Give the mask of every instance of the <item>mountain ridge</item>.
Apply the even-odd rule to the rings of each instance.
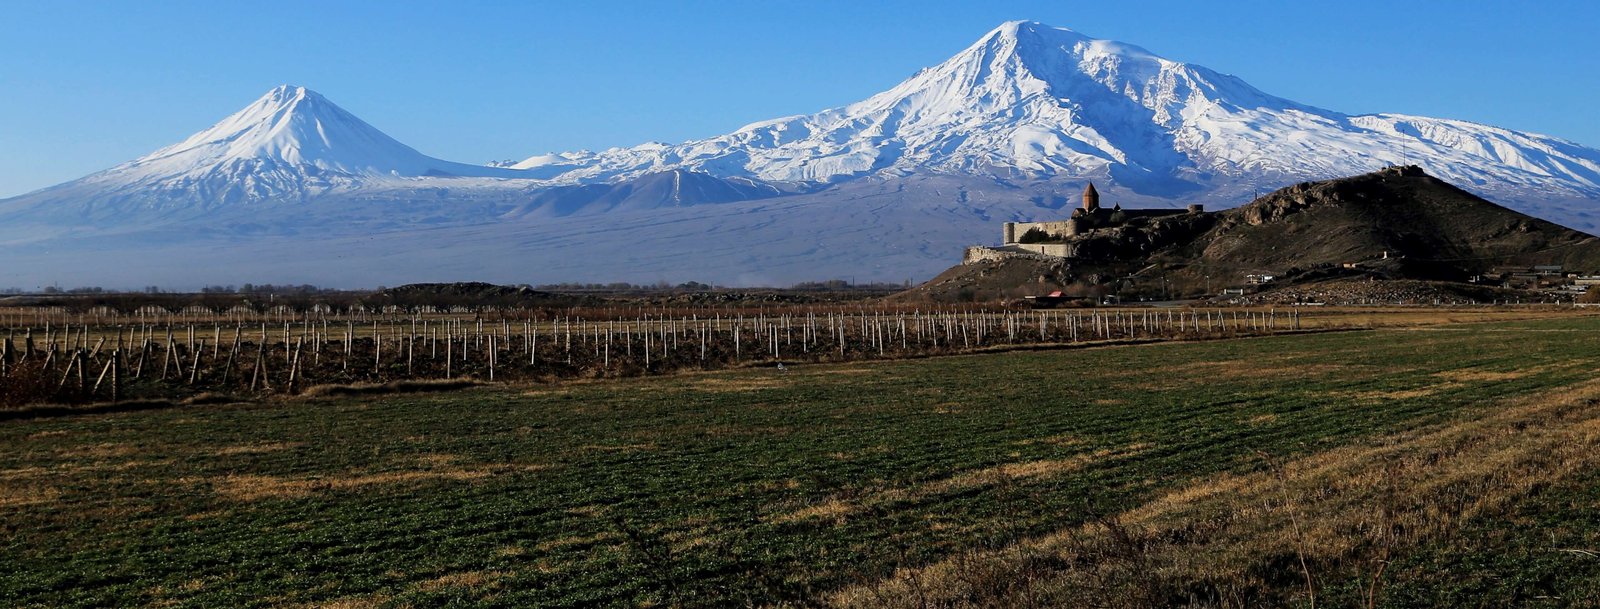
[[[1112,180],[1142,194],[1170,198],[1204,191],[1216,181],[1249,181],[1272,186],[1304,179],[1350,175],[1388,165],[1419,161],[1431,172],[1456,181],[1483,186],[1499,183],[1526,196],[1532,188],[1554,189],[1574,198],[1600,198],[1600,152],[1565,140],[1460,121],[1395,114],[1347,115],[1270,95],[1235,77],[1201,66],[1165,59],[1134,45],[1095,39],[1067,29],[1020,21],[1005,23],[951,58],[865,100],[819,112],[752,123],[732,133],[675,145],[650,144],[601,152],[539,155],[515,166],[543,168],[557,182],[627,179],[641,172],[682,166],[724,177],[831,182],[879,173],[899,174],[934,171],[1015,181],[1060,178]],[[1479,169],[1479,164],[1506,166],[1500,171]]]
[[[1318,178],[1353,175],[1409,160],[1473,193],[1572,227],[1594,229],[1600,221],[1600,152],[1565,140],[1460,121],[1395,114],[1346,115],[1270,95],[1231,75],[1154,55],[1143,48],[1032,22],[1008,22],[952,56],[867,99],[819,112],[752,123],[730,134],[680,143],[537,155],[512,164],[470,165],[429,157],[395,140],[311,90],[284,85],[224,120],[172,146],[87,177],[0,202],[0,254],[20,260],[19,248],[77,249],[91,237],[143,256],[157,243],[173,252],[216,238],[241,251],[255,251],[252,239],[299,239],[304,248],[271,247],[289,256],[320,240],[335,254],[299,261],[306,275],[320,274],[327,259],[367,269],[405,258],[409,268],[443,259],[447,250],[471,251],[504,282],[589,280],[805,281],[844,276],[893,281],[936,273],[967,244],[991,242],[999,222],[1053,218],[1091,180],[1109,203],[1148,207],[1232,207],[1279,186]],[[414,260],[397,245],[420,234],[439,242],[440,256]],[[45,259],[28,277],[64,272],[63,263]],[[415,278],[385,277],[385,283],[405,283]],[[440,230],[463,238],[439,240]]]

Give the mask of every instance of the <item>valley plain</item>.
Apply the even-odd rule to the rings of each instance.
[[[647,378],[482,387],[448,393],[277,399],[109,414],[27,418],[0,424],[0,454],[1,603],[16,606],[727,606],[1262,606],[1576,606],[1600,592],[1594,513],[1600,391],[1592,381],[1598,318],[1570,310],[1525,321],[1477,321],[1252,338],[715,371]]]

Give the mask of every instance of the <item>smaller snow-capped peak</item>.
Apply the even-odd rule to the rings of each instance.
[[[245,108],[181,142],[131,162],[130,168],[160,169],[180,173],[203,173],[243,162],[258,166],[285,168],[298,167],[355,176],[366,175],[418,176],[434,174],[471,175],[493,174],[494,169],[452,163],[431,158],[393,139],[314,91],[300,86],[282,85],[271,90]]]
[[[352,192],[366,187],[405,188],[421,185],[421,180],[452,180],[448,186],[466,185],[457,178],[520,178],[516,180],[476,180],[473,185],[505,190],[526,186],[530,172],[445,161],[428,156],[393,139],[317,93],[303,87],[285,85],[274,88],[243,109],[178,143],[110,169],[10,200],[10,207],[17,210],[40,210],[41,217],[110,218],[133,211],[153,217],[178,217],[241,204],[299,202],[334,192]]]

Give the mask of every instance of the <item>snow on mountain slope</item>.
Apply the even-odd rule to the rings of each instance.
[[[310,174],[327,173],[354,176],[397,176],[408,177],[450,175],[458,176],[509,177],[516,173],[430,158],[395,140],[307,88],[282,85],[270,91],[248,107],[184,141],[126,164],[125,171],[160,177],[187,176],[199,178],[252,163],[261,163],[269,172]]]
[[[429,157],[397,141],[314,92],[304,88],[284,85],[272,90],[242,110],[179,143],[85,178],[18,197],[8,207],[13,210],[30,208],[48,218],[113,219],[136,222],[154,217],[188,216],[242,204],[268,205],[303,201],[329,193],[357,191],[370,187],[382,189],[440,187],[442,178],[486,178],[463,186],[496,186],[499,180],[528,177],[524,172],[444,161]]]
[[[177,145],[73,182],[0,202],[0,284],[105,283],[94,260],[136,258],[147,283],[251,280],[355,285],[477,278],[506,282],[656,280],[760,283],[854,276],[864,281],[930,277],[959,258],[961,246],[998,239],[998,222],[1061,218],[1088,180],[1096,183],[1104,201],[1129,206],[1235,206],[1278,186],[1409,162],[1496,202],[1582,230],[1600,228],[1600,152],[1571,142],[1466,122],[1394,114],[1348,115],[1271,96],[1232,76],[1156,56],[1145,49],[1034,23],[1007,22],[955,56],[861,102],[813,114],[754,123],[731,134],[683,143],[539,155],[514,164],[468,165],[431,158],[390,138],[310,90],[280,86],[246,109]],[[204,278],[192,262],[198,257],[212,264]]]
[[[1271,96],[1230,75],[1156,56],[1137,46],[1090,38],[1073,31],[1030,22],[1006,23],[952,58],[862,102],[821,112],[752,124],[727,135],[675,145],[651,144],[602,152],[536,156],[516,165],[562,182],[608,181],[671,168],[690,168],[716,175],[787,181],[837,181],[868,174],[903,175],[930,171],[1014,180],[1065,178],[1111,181],[1146,195],[1176,198],[1209,190],[1218,182],[1256,182],[1263,186],[1322,177],[1351,175],[1406,161],[1422,164],[1430,173],[1499,194],[1600,198],[1600,152],[1558,139],[1456,121],[1392,115],[1350,116]]]

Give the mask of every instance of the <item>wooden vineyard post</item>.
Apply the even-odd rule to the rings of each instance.
[[[344,347],[344,358],[342,366],[342,371],[348,371],[352,351],[353,333],[353,321],[347,321],[347,330],[345,334]]]
[[[296,392],[297,384],[299,380],[299,373],[302,349],[304,341],[304,337],[300,337],[296,342],[290,361],[289,368],[290,368],[286,385],[286,392],[292,394]]]
[[[138,361],[134,373],[134,379],[142,378],[142,371],[149,349],[149,345],[148,338],[141,339],[139,360]]]
[[[270,386],[265,377],[266,355],[266,348],[265,341],[258,344],[258,351],[249,387],[249,391],[255,391],[258,386],[269,388]]]
[[[66,367],[57,387],[58,390],[64,389],[67,383],[71,378],[74,366],[80,362],[76,352],[68,358]]]
[[[204,340],[199,340],[198,347],[193,350],[193,363],[192,361],[188,383],[190,386],[194,386],[199,379],[200,361],[204,351],[205,344]]]
[[[170,366],[173,352],[173,341],[170,332],[164,353],[163,363],[160,378],[159,380],[166,380]]]
[[[111,361],[111,401],[114,403],[119,402],[121,398],[121,389],[122,349],[118,348],[112,352]]]
[[[8,335],[0,345],[0,377],[6,377],[10,376],[10,368],[13,356],[13,339],[8,331]]]
[[[227,360],[223,370],[223,374],[220,382],[225,385],[231,376],[231,372],[234,367],[236,359],[236,355],[240,345],[240,336],[237,332]]]
[[[97,394],[101,386],[105,381],[111,370],[114,362],[108,359],[92,388],[89,392],[91,396]]]

